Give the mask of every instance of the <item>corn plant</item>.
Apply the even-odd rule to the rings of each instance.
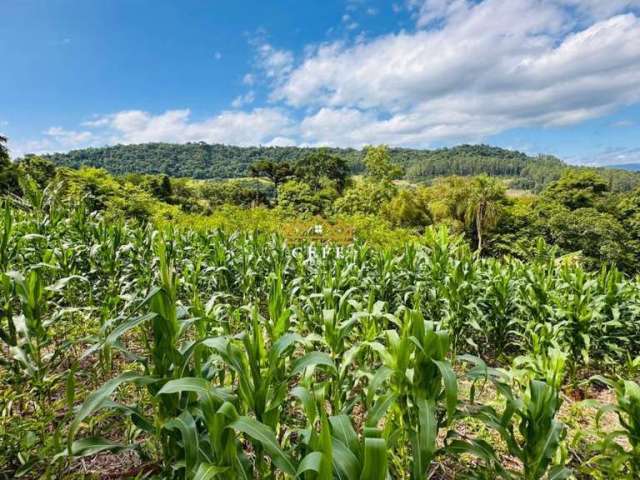
[[[163,229],[93,213],[88,202],[60,206],[53,192],[33,192],[21,203],[4,209],[0,218],[0,402],[0,439],[7,447],[0,450],[0,474],[59,477],[76,474],[79,457],[134,451],[139,461],[132,476],[156,475],[165,479],[250,478],[281,480],[286,478],[421,479],[462,472],[476,478],[563,478],[568,475],[564,425],[558,420],[566,369],[575,389],[584,374],[615,372],[630,379],[638,371],[640,300],[639,282],[608,266],[594,273],[575,265],[557,264],[544,246],[531,262],[474,257],[463,240],[443,228],[426,230],[423,242],[398,249],[378,248],[359,242],[341,248],[312,242],[289,245],[277,235]],[[611,384],[620,394],[612,408],[620,415],[621,431],[592,445],[592,460],[580,472],[597,477],[636,477],[635,388],[629,380]],[[459,365],[462,361],[474,364],[467,374],[473,385],[467,399]],[[469,349],[483,358],[464,356]]]
[[[601,405],[594,401],[583,402],[589,406],[599,406],[596,421],[599,425],[603,415],[608,412],[614,412],[618,419],[621,428],[603,434],[593,449],[596,453],[584,465],[585,472],[601,478],[605,475],[609,478],[638,478],[640,474],[640,386],[635,382],[627,380],[613,380],[600,376],[595,376],[591,380],[610,387],[615,392],[616,400],[615,404]],[[620,441],[622,439],[626,441],[627,445]]]
[[[500,413],[489,405],[480,405],[471,410],[471,415],[498,433],[507,446],[508,451],[522,463],[522,472],[514,472],[498,463],[496,454],[488,444],[473,441],[467,443],[456,441],[453,447],[454,451],[471,453],[484,460],[489,468],[494,468],[495,474],[507,478],[523,478],[527,480],[568,478],[572,472],[563,465],[567,461],[562,454],[560,447],[566,433],[566,428],[556,417],[562,403],[560,389],[564,375],[566,355],[558,350],[552,350],[545,359],[521,360],[521,365],[526,365],[534,368],[524,370],[515,378],[500,371],[487,369],[484,362],[474,359],[476,367],[469,372],[474,381],[490,379],[505,402],[504,410]]]

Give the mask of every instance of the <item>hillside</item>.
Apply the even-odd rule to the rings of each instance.
[[[83,166],[103,168],[114,174],[138,173],[163,174],[173,177],[187,177],[199,179],[221,179],[247,176],[249,165],[260,159],[293,163],[317,149],[296,147],[241,147],[216,144],[212,145],[200,142],[183,144],[154,143],[83,149],[48,155],[49,159],[58,165],[76,168]],[[521,152],[484,145],[462,145],[457,147],[428,150],[394,148],[390,150],[392,161],[405,167],[405,179],[413,181],[427,181],[435,177],[452,175],[471,176],[485,173],[490,175],[513,178],[513,187],[539,191],[550,182],[558,179],[568,166],[554,156],[533,157]],[[621,170],[602,170],[600,173],[609,179],[613,190],[627,191],[640,185],[640,176]],[[345,158],[351,167],[352,173],[360,173],[363,168],[362,161],[363,151],[354,149],[328,148],[329,153]]]

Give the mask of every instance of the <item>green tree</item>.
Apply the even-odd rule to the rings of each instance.
[[[391,157],[388,146],[383,145],[377,146],[367,146],[364,150],[365,153],[363,162],[365,166],[367,176],[377,181],[385,181],[389,182],[401,178],[404,173],[403,168],[399,165],[394,165],[391,161]]]
[[[382,207],[394,197],[396,190],[396,186],[378,182],[358,181],[345,190],[342,196],[335,201],[334,208],[338,213],[349,214],[358,214],[375,215],[379,213]]]
[[[18,175],[29,175],[32,179],[36,181],[39,186],[43,188],[55,177],[56,171],[56,167],[54,163],[49,160],[37,155],[28,155],[17,162]]]
[[[550,200],[558,202],[571,210],[582,208],[588,208],[597,207],[609,190],[609,183],[601,176],[591,170],[567,170],[558,181],[554,182],[547,187],[543,193],[544,197]]]
[[[276,200],[277,198],[278,187],[293,176],[293,172],[288,162],[276,162],[264,159],[252,164],[249,169],[249,175],[253,177],[266,177],[273,183],[276,194]]]
[[[575,210],[560,209],[548,219],[548,223],[552,241],[566,252],[581,252],[589,268],[598,268],[602,262],[612,263],[623,269],[632,268],[635,263],[634,252],[638,251],[637,242],[632,242],[628,233],[620,222],[612,214],[600,212],[593,208],[583,208]]]
[[[164,201],[168,201],[171,197],[173,193],[172,185],[169,176],[163,175],[161,179],[157,184],[154,192],[152,193],[159,199]]]
[[[296,163],[294,170],[295,175],[299,180],[308,184],[312,189],[317,191],[327,187],[326,180],[332,181],[338,193],[341,193],[347,184],[349,172],[349,166],[344,158],[332,154],[326,149],[321,149],[307,155],[302,159]]]
[[[308,183],[296,180],[290,180],[281,186],[279,196],[278,207],[288,213],[307,214],[319,215],[329,210],[338,195],[334,187],[333,182],[325,180],[325,184],[316,190]]]
[[[540,238],[549,239],[547,225],[540,221],[539,208],[539,197],[532,195],[525,195],[514,198],[504,209],[492,233],[492,243],[484,250],[492,255],[498,257],[507,255],[527,260],[536,252],[536,247]]]
[[[0,135],[0,193],[19,193],[20,191],[18,180],[18,176],[15,165],[10,160],[8,149],[6,145],[8,140],[5,136]]]
[[[384,206],[383,210],[385,215],[393,225],[404,227],[417,227],[421,229],[433,223],[426,195],[422,195],[421,189],[412,190],[408,189],[401,189],[395,197],[394,197]]]
[[[428,200],[431,216],[435,222],[448,224],[455,230],[461,232],[464,230],[466,214],[466,208],[471,187],[471,181],[467,178],[459,176],[452,176],[450,177],[443,177],[435,180],[432,186],[428,187],[424,194]]]
[[[467,225],[472,226],[475,230],[478,254],[482,253],[484,234],[496,225],[500,214],[506,201],[506,188],[502,182],[485,175],[481,175],[473,179],[467,200],[465,210],[465,217]]]
[[[255,206],[260,204],[264,205],[269,204],[265,193],[259,190],[245,186],[238,180],[231,180],[229,181],[208,181],[201,186],[200,191],[203,198],[208,201],[211,207],[214,207],[226,204],[236,205],[246,207]]]

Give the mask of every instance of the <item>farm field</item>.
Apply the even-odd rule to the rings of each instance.
[[[530,260],[479,258],[464,240],[442,228],[429,227],[420,241],[389,250],[359,242],[345,246],[304,242],[290,245],[277,235],[176,230],[103,218],[79,202],[72,206],[41,202],[7,203],[2,211],[0,253],[2,273],[0,395],[0,475],[5,478],[362,479],[489,478],[637,478],[640,473],[640,388],[637,383],[640,323],[640,286],[637,278],[627,277],[613,267],[591,272],[555,255],[553,248],[541,242]]]
[[[640,0],[506,0],[158,1],[4,0],[0,1],[0,347],[0,480],[640,480]]]

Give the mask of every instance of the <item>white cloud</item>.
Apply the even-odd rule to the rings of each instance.
[[[239,96],[234,99],[231,104],[233,108],[238,109],[243,107],[254,102],[255,100],[255,91],[250,91]]]
[[[66,130],[61,127],[51,127],[43,133],[56,143],[63,147],[73,147],[85,144],[91,140],[94,135],[88,131],[82,131]]]
[[[468,12],[471,4],[466,0],[409,0],[407,3],[409,10],[414,12],[417,25],[421,27],[428,25],[433,22],[456,16],[460,16]]]
[[[282,49],[278,49],[267,43],[262,43],[257,46],[257,67],[265,74],[267,78],[275,80],[280,80],[290,73],[293,67],[294,59],[292,52]]]
[[[81,123],[81,126],[89,128],[97,128],[109,125],[110,120],[107,116],[94,115],[92,120],[85,121]]]
[[[591,155],[574,159],[575,163],[584,164],[605,166],[610,165],[640,164],[640,148],[609,148]]]
[[[486,0],[479,3],[460,0],[432,0],[421,14],[427,23],[438,21],[437,27],[387,35],[349,45],[335,43],[318,46],[274,90],[271,98],[311,112],[302,124],[301,136],[305,141],[338,139],[353,144],[387,141],[392,144],[421,146],[440,139],[480,139],[513,127],[570,125],[609,113],[619,107],[640,101],[640,20],[633,13],[591,22],[578,30],[564,0]],[[357,121],[355,127],[346,133],[343,123]],[[332,115],[332,121],[322,121]]]
[[[350,14],[344,14],[342,17],[342,22],[348,30],[355,30],[359,26],[358,22],[354,21]]]
[[[556,0],[556,3],[566,7],[571,7],[593,19],[600,19],[607,18],[613,15],[626,11],[640,8],[640,0]]]
[[[82,137],[88,132],[55,130],[44,140],[51,143],[95,142],[201,141],[237,144],[360,146],[377,142],[400,146],[428,146],[434,142],[475,142],[509,129],[520,127],[553,127],[570,125],[611,113],[640,99],[640,0],[403,0],[414,16],[417,28],[370,38],[363,36],[347,41],[302,46],[298,61],[291,51],[272,46],[261,31],[249,41],[255,53],[253,69],[241,79],[251,90],[233,100],[232,109],[203,120],[193,120],[189,109],[172,110],[156,115],[138,109],[90,119],[82,125],[95,129],[93,137]],[[368,7],[363,1],[351,1],[341,22],[347,26]],[[254,102],[259,87],[267,87],[270,106],[246,111],[237,110]],[[399,3],[393,5],[394,12],[402,9]]]
[[[14,142],[10,142],[9,146],[11,153],[13,159],[29,153],[36,154],[40,154],[63,151],[95,145],[99,140],[91,131],[84,131],[68,130],[58,126],[53,126],[41,133],[44,135],[41,139]]]
[[[298,143],[293,138],[281,137],[275,137],[269,142],[264,145],[269,146],[278,146],[282,147],[287,146],[294,146]]]
[[[190,117],[191,113],[189,109],[173,110],[157,115],[137,110],[120,112],[106,116],[110,143],[180,142],[179,143],[200,141],[240,145],[252,145],[267,144],[282,135],[292,131],[292,122],[286,114],[277,109],[261,108],[249,112],[237,111],[225,111],[213,117],[199,121],[192,121]]]
[[[255,84],[256,80],[255,75],[250,73],[248,73],[244,75],[242,82],[243,84],[248,85],[250,86]]]
[[[535,15],[535,9],[551,6],[563,11],[558,10],[558,14],[573,22],[605,19],[617,14],[634,10],[640,8],[640,0],[537,0],[531,3],[531,13]],[[473,7],[478,3],[472,0],[407,0],[406,5],[409,11],[413,13],[417,26],[422,27],[444,20],[448,22],[453,18],[460,18],[468,14]],[[496,3],[508,4],[514,0],[496,0]],[[486,0],[483,3],[491,3]]]

